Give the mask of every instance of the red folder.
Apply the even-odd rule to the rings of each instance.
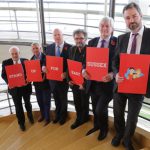
[[[80,62],[75,61],[71,60],[68,59],[67,61],[68,65],[69,75],[74,84],[78,85],[83,84],[84,80],[82,76],[81,70],[82,72],[82,63]]]
[[[27,79],[29,82],[41,82],[42,80],[42,75],[40,63],[40,60],[28,60],[26,61],[25,62],[25,67],[26,71]]]
[[[22,64],[17,64],[13,65],[10,65],[5,67],[8,81],[9,88],[11,88],[23,86],[27,83],[25,83],[24,73],[23,69]]]
[[[63,80],[61,76],[63,72],[63,59],[62,57],[50,56],[46,56],[46,67],[48,71],[48,73],[46,75],[47,79],[61,81]]]
[[[109,49],[107,48],[101,48],[87,47],[86,52],[86,69],[90,77],[90,80],[102,81],[103,77],[108,74],[108,67],[109,63],[108,65],[109,59]]]
[[[144,94],[146,93],[148,78],[149,71],[150,59],[150,55],[126,54],[121,54],[120,57],[120,64],[119,75],[122,77],[124,77],[124,81],[123,82],[118,84],[118,92],[123,93],[140,94]]]

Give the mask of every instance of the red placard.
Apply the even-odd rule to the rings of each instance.
[[[23,86],[27,83],[25,83],[24,73],[23,69],[22,64],[17,64],[13,65],[10,65],[5,67],[8,81],[9,88],[11,88]]]
[[[27,81],[32,82],[40,82],[44,79],[42,79],[42,74],[41,69],[40,60],[29,60],[25,61],[25,66],[27,78]]]
[[[82,76],[82,72],[81,74],[82,68],[82,63],[80,62],[75,61],[71,60],[68,59],[67,62],[68,63],[69,75],[74,84],[79,85],[83,84],[84,80]]]
[[[150,60],[150,55],[126,54],[121,54],[120,57],[120,66],[119,75],[122,77],[124,77],[124,81],[123,82],[118,84],[118,92],[124,93],[139,94],[144,94],[146,93],[149,70]]]
[[[86,69],[90,77],[90,80],[102,81],[104,76],[108,74],[108,67],[109,63],[108,65],[109,57],[109,49],[107,48],[101,48],[87,47],[86,54]]]
[[[63,59],[62,57],[50,56],[46,56],[46,67],[48,71],[48,73],[46,75],[47,79],[61,81],[63,80],[61,76],[63,72]]]

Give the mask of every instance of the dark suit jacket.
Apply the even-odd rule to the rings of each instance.
[[[33,85],[36,87],[34,88],[43,89],[49,89],[50,88],[48,80],[46,79],[46,75],[45,78],[43,82],[33,82]],[[41,57],[40,60],[41,68],[45,63],[45,61],[46,57],[44,53],[41,53]],[[35,58],[34,54],[31,58],[31,60],[34,60],[34,56]],[[44,74],[42,74],[42,77],[44,77]]]
[[[66,72],[67,70],[67,60],[69,57],[69,50],[71,46],[71,45],[65,42],[64,41],[64,46],[62,51],[60,57],[63,57],[63,72]],[[46,49],[46,55],[53,56],[55,56],[55,43],[51,43],[53,44],[48,45]],[[51,91],[52,90],[53,91],[57,83],[60,83],[60,81],[58,81],[50,80]],[[66,78],[65,80],[62,82],[66,82]]]
[[[32,92],[32,89],[31,84],[27,84],[26,86],[18,87],[17,87],[10,89],[8,87],[8,92],[13,96],[17,96],[18,93],[21,88],[24,92],[24,93],[29,94],[33,93]],[[12,65],[13,65],[13,60],[11,59],[6,59],[8,60],[4,60],[2,63],[2,74],[1,75],[3,79],[4,79],[7,84],[8,84],[8,81],[6,73],[5,66]],[[24,58],[20,58],[21,63],[23,67],[24,71],[25,79],[26,77],[26,73],[24,63],[25,60],[28,60]]]
[[[127,53],[128,44],[130,35],[130,33],[125,33],[127,34],[120,35],[118,38],[116,49],[116,52],[115,57],[114,57],[112,66],[114,74],[117,74],[119,71],[120,57],[120,53]],[[141,46],[140,54],[150,54],[150,40],[149,42],[150,36],[150,28],[144,28],[143,36]],[[149,97],[150,97],[150,75],[149,73],[149,77],[148,84],[147,92],[146,96]],[[115,84],[114,90],[116,93],[117,89],[117,84]]]
[[[112,72],[112,60],[114,56],[115,52],[116,42],[117,44],[117,38],[113,36],[111,36],[109,44],[109,63],[108,72]],[[106,83],[102,82],[99,82],[103,88],[103,90],[104,90],[109,93],[110,91],[111,93],[114,84],[114,80],[111,81]],[[93,39],[88,42],[88,47],[97,47],[97,45],[99,41],[100,37],[97,37]],[[91,85],[93,81],[89,80],[87,80],[86,87],[86,91],[87,93],[90,89]],[[95,80],[94,82],[96,82]]]

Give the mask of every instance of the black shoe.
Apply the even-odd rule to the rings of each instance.
[[[34,120],[32,116],[30,119],[29,117],[29,122],[32,124],[34,124]]]
[[[99,142],[100,141],[106,138],[108,131],[109,130],[103,130],[105,131],[100,131],[98,138]]]
[[[59,124],[62,125],[66,122],[66,119],[61,119],[60,121],[59,119]]]
[[[38,122],[42,122],[44,119],[45,118],[41,116],[38,118]]]
[[[124,141],[122,142],[123,146],[127,149],[125,150],[135,150],[132,144],[132,142],[127,143]]]
[[[75,121],[71,126],[71,127],[69,128],[74,129],[80,126],[82,123],[81,123],[77,121]]]
[[[58,123],[59,119],[57,118],[54,120],[53,121],[54,124]]]
[[[93,128],[86,133],[86,137],[87,136],[91,134],[98,130],[98,128],[94,128],[96,127]]]
[[[116,147],[120,145],[120,142],[122,137],[118,136],[116,136],[112,139],[111,144]]]
[[[26,128],[24,124],[20,124],[20,128],[23,132],[24,130],[25,132]]]
[[[44,125],[44,127],[48,125],[50,122],[51,121],[46,121]]]

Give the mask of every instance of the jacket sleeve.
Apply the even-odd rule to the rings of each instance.
[[[2,71],[1,76],[6,83],[8,84],[8,81],[5,68],[6,65],[4,60],[2,63]]]

